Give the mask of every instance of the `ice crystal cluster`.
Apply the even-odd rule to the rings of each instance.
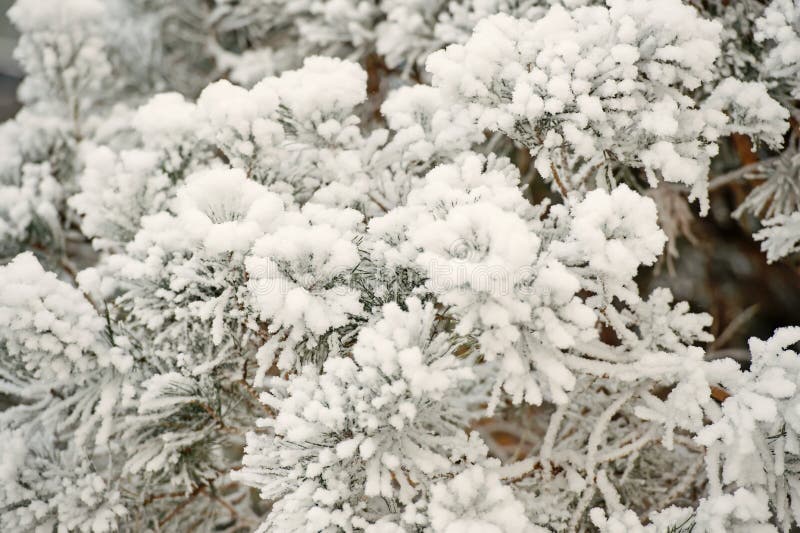
[[[26,74],[19,93],[24,108],[0,128],[0,459],[0,531],[178,531],[518,533],[565,531],[712,533],[788,531],[800,523],[800,327],[782,327],[766,340],[751,339],[749,364],[708,356],[710,315],[693,312],[663,287],[644,294],[638,276],[660,261],[676,224],[653,198],[666,191],[686,197],[702,215],[714,207],[708,192],[725,180],[759,180],[734,216],[764,219],[756,235],[770,261],[794,261],[800,248],[800,5],[789,0],[728,2],[665,0],[271,0],[17,0],[8,15],[22,34],[15,54]],[[764,158],[709,180],[714,158],[734,138],[751,142]],[[518,446],[509,453],[498,435],[516,432]]]

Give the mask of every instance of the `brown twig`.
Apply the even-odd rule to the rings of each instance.
[[[709,347],[708,351],[712,351],[717,350],[725,346],[737,332],[755,316],[760,309],[760,305],[757,303],[748,307],[734,318],[726,327],[723,331],[712,343]]]
[[[563,198],[566,199],[567,197],[567,189],[562,181],[558,172],[555,166],[551,161],[550,166],[554,179],[556,183]]]
[[[147,497],[142,501],[142,505],[146,506],[156,501],[161,499],[172,498],[177,498],[185,495],[185,492],[181,491],[175,491],[175,492],[156,494],[151,495]]]
[[[224,432],[233,434],[242,435],[243,433],[242,431],[226,425],[224,422],[214,410],[213,408],[206,403],[198,400],[195,400],[190,403],[197,405],[203,409],[217,424],[220,430]]]
[[[730,398],[730,393],[721,387],[717,386],[711,386],[711,397],[715,400],[721,403],[725,401],[729,396]]]
[[[167,514],[167,516],[157,523],[161,528],[178,514],[201,494],[207,489],[207,485],[201,485],[193,490],[186,499],[181,502]]]
[[[211,499],[215,501],[224,507],[228,510],[231,516],[231,520],[235,522],[239,522],[239,514],[236,509],[223,499],[213,493],[209,493],[208,496]]]
[[[371,193],[368,193],[367,195],[371,201],[375,203],[383,212],[388,213],[389,209]]]

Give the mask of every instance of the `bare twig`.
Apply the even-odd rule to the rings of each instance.
[[[207,485],[201,485],[193,490],[186,499],[181,502],[174,508],[158,523],[159,527],[162,527],[176,516],[187,506],[191,503],[201,494],[207,489]]]
[[[750,173],[762,165],[767,164],[778,158],[776,157],[749,164],[730,172],[725,173],[714,177],[710,179],[708,189],[712,191],[722,188],[730,184],[746,177]]]
[[[725,346],[740,329],[756,315],[760,308],[759,304],[757,303],[750,306],[744,310],[731,321],[723,331],[712,343],[709,347],[709,351],[717,350]]]
[[[558,172],[554,164],[551,161],[550,167],[553,174],[554,180],[556,183],[563,198],[566,199],[568,193],[567,189],[562,181]]]

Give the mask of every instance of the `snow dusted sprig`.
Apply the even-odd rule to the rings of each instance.
[[[755,240],[761,241],[761,249],[766,253],[768,261],[772,262],[800,251],[800,237],[798,237],[800,229],[800,211],[787,215],[781,214],[764,221],[764,227],[754,235]]]
[[[755,22],[754,38],[766,48],[766,53],[761,68],[763,77],[772,85],[777,85],[778,93],[784,99],[798,97],[800,88],[797,83],[797,75],[800,70],[800,8],[797,3],[792,0],[774,0],[766,8],[761,15]]]
[[[690,186],[690,198],[699,200],[703,214],[708,211],[707,176],[710,160],[717,152],[717,139],[728,132],[766,133],[768,141],[780,145],[788,114],[766,94],[762,85],[754,84],[744,92],[730,90],[742,83],[731,79],[722,84],[708,102],[698,103],[690,95],[699,85],[714,81],[713,63],[719,53],[719,23],[702,19],[694,9],[676,0],[651,0],[640,2],[622,0],[610,2],[608,7],[586,7],[569,11],[557,5],[539,20],[518,19],[499,14],[479,22],[471,38],[463,45],[453,45],[430,56],[427,65],[437,86],[463,106],[463,111],[482,127],[501,132],[530,149],[538,172],[555,183],[563,194],[597,173],[597,185],[603,187],[613,176],[612,167],[619,164],[643,169],[651,186],[655,186],[658,178]],[[757,107],[746,118],[736,116],[746,109],[745,101]],[[735,102],[730,123],[725,104],[732,98]]]
[[[259,352],[264,359],[260,363],[264,372],[270,367],[279,347],[281,353],[277,366],[283,370],[310,362],[296,355],[295,346],[304,341],[307,349],[314,347],[322,336],[331,330],[347,325],[353,316],[361,315],[360,293],[353,281],[353,273],[360,262],[359,250],[353,242],[355,226],[362,217],[358,212],[351,210],[330,210],[306,203],[305,209],[292,220],[273,232],[263,236],[254,243],[251,256],[246,260],[250,291],[261,320],[268,324],[268,331],[275,336]]]
[[[0,270],[0,279],[6,287],[0,300],[0,345],[2,349],[4,370],[17,378],[62,381],[73,375],[78,376],[96,369],[100,366],[108,366],[112,361],[102,359],[103,355],[100,334],[104,327],[104,322],[84,296],[71,286],[57,279],[54,273],[45,272],[33,254],[27,253],[16,257],[14,261]]]
[[[424,525],[424,519],[410,512],[419,498],[427,499],[432,481],[458,470],[460,461],[477,462],[486,449],[475,435],[468,437],[462,426],[470,417],[472,403],[486,401],[473,391],[456,404],[447,400],[478,377],[453,354],[457,347],[450,333],[436,331],[434,306],[409,298],[404,311],[396,303],[385,304],[379,321],[362,329],[349,357],[330,357],[324,364],[322,372],[309,365],[291,379],[274,378],[270,383],[271,392],[262,396],[266,404],[277,412],[276,419],[263,421],[275,434],[249,434],[241,479],[259,488],[263,497],[278,501],[261,529],[285,528],[324,530],[334,526],[344,529],[363,528],[402,505],[408,508],[398,519]]]
[[[510,533],[544,533],[546,529],[532,525],[525,515],[524,505],[517,500],[511,488],[503,483],[497,474],[480,466],[473,466],[448,481],[433,486],[429,514],[431,518],[431,526],[434,531],[445,533],[491,531],[495,530]]]
[[[708,447],[708,462],[712,483],[712,495],[719,494],[722,485],[734,484],[769,494],[770,503],[775,507],[778,522],[784,529],[800,518],[796,511],[798,479],[793,466],[794,456],[798,454],[798,427],[796,393],[800,377],[800,360],[797,352],[790,348],[800,342],[800,329],[796,327],[778,329],[769,340],[750,339],[752,361],[750,369],[726,383],[729,396],[722,404],[720,413],[711,424],[698,432],[697,441]]]
[[[0,503],[4,512],[0,516],[0,526],[9,530],[31,530],[60,529],[96,533],[116,531],[128,516],[128,512],[119,489],[114,482],[110,483],[96,471],[90,458],[73,443],[64,449],[55,442],[53,435],[43,431],[35,435],[33,442],[21,431],[4,431],[2,435],[4,446],[0,457],[4,466],[0,474],[2,485],[0,489]]]

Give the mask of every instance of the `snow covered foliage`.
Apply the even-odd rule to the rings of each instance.
[[[2,281],[5,288],[2,299],[4,364],[18,364],[25,367],[24,375],[43,380],[59,380],[67,378],[71,374],[82,374],[110,363],[97,358],[99,335],[105,325],[89,302],[71,286],[57,279],[55,274],[44,271],[32,254],[24,253],[19,255],[3,269]]]
[[[755,22],[754,39],[763,44],[766,50],[762,67],[763,72],[762,76],[775,86],[781,96],[787,99],[797,98],[799,94],[798,75],[800,71],[800,6],[791,0],[774,0],[766,8],[761,15]]]
[[[467,386],[479,377],[453,353],[458,346],[447,332],[436,332],[434,305],[413,298],[406,301],[407,312],[392,302],[383,307],[380,320],[360,331],[350,357],[329,357],[320,371],[308,365],[292,379],[274,378],[262,400],[278,414],[274,420],[264,419],[261,424],[274,428],[274,435],[249,435],[243,470],[237,477],[259,488],[262,498],[278,501],[261,529],[323,531],[332,527],[349,530],[388,520],[413,526],[426,523],[414,507],[425,501],[432,479],[442,479],[483,458],[485,448],[478,437],[468,437],[463,428],[479,411],[474,408],[485,401],[480,384]],[[461,397],[460,403],[447,401],[454,395]]]
[[[770,159],[753,164],[751,168],[746,168],[745,179],[760,181],[742,202],[733,214],[741,219],[747,214],[760,218],[764,227],[754,234],[754,238],[761,242],[762,251],[766,252],[768,260],[772,262],[797,252],[800,239],[797,229],[800,218],[800,142],[797,134],[793,132],[784,152]]]
[[[0,282],[4,287],[0,305],[0,376],[0,392],[22,399],[20,403],[0,413],[4,443],[1,500],[4,508],[0,523],[7,530],[39,530],[56,527],[66,530],[109,531],[117,528],[119,519],[128,514],[118,491],[93,469],[92,459],[101,459],[102,453],[95,455],[95,448],[108,448],[110,434],[115,430],[113,413],[122,399],[121,378],[133,366],[133,359],[118,347],[110,345],[103,336],[104,322],[81,292],[44,270],[31,253],[17,255],[11,263],[0,268]]]
[[[717,153],[716,142],[719,136],[735,131],[762,137],[771,145],[780,146],[788,112],[768,96],[763,84],[748,85],[734,79],[716,80],[713,65],[719,54],[720,24],[701,18],[695,9],[676,0],[618,0],[602,6],[580,8],[571,11],[555,6],[544,17],[534,20],[498,15],[482,20],[465,45],[454,45],[431,55],[427,63],[435,84],[463,105],[465,111],[484,128],[504,133],[531,150],[537,170],[545,177],[555,180],[562,191],[582,186],[585,179],[595,179],[601,187],[611,178],[610,166],[618,163],[643,169],[654,187],[658,175],[667,181],[684,183],[691,188],[690,199],[699,199],[702,212],[708,209],[706,186],[710,158]],[[703,84],[719,83],[705,102],[697,102],[690,93]],[[573,176],[580,181],[561,179],[558,175]]]
[[[214,531],[502,533],[557,531],[787,531],[799,523],[798,328],[779,329],[769,341],[751,340],[749,368],[709,353],[711,317],[676,299],[667,287],[644,291],[642,281],[680,230],[663,201],[697,200],[702,215],[714,207],[708,191],[741,178],[761,180],[734,215],[765,218],[756,234],[772,262],[800,251],[800,164],[788,117],[796,115],[797,5],[781,0],[769,4],[656,0],[263,1],[259,0],[68,0],[53,7],[34,0],[18,0],[9,15],[22,33],[17,55],[26,72],[20,114],[0,127],[0,313],[0,531]],[[737,143],[750,143],[764,159],[709,180],[713,158]]]
[[[432,487],[433,495],[430,506],[431,525],[433,530],[445,533],[463,531],[467,532],[490,531],[525,532],[532,533],[548,531],[543,528],[533,526],[525,515],[523,504],[516,499],[511,488],[503,483],[497,474],[474,465],[449,481]]]
[[[800,251],[800,210],[787,215],[778,215],[764,221],[764,228],[753,235],[756,240],[762,241],[762,250],[766,252],[769,261],[774,261],[786,256]]]

